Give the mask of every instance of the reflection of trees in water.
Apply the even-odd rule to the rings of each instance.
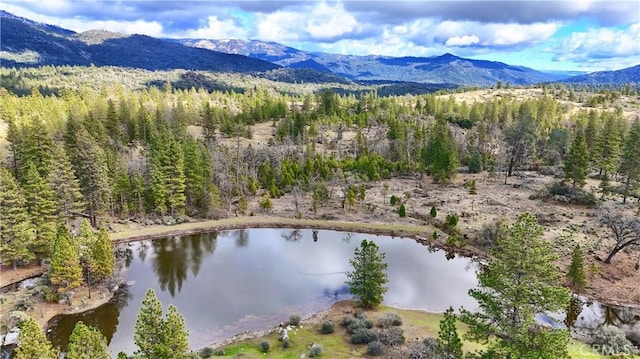
[[[292,229],[294,230],[291,230],[287,233],[283,233],[282,232],[281,237],[288,241],[299,241],[302,237],[301,231],[298,229]]]
[[[613,325],[617,326],[634,324],[640,322],[640,313],[630,307],[614,307],[602,305],[602,322],[597,326],[608,325]]]
[[[186,280],[190,269],[194,277],[198,275],[204,256],[214,253],[217,236],[217,232],[212,232],[204,234],[191,236],[174,237],[153,241],[151,244],[154,254],[152,261],[152,267],[158,277],[159,286],[163,291],[168,290],[172,297],[181,290],[182,286]]]
[[[314,242],[318,242],[318,232],[320,231],[316,230],[313,230],[312,233],[312,237]]]
[[[245,230],[238,230],[236,231],[231,231],[230,234],[235,238],[235,242],[237,247],[247,247],[249,242],[249,236],[247,231]]]
[[[353,237],[353,233],[347,232],[347,234],[346,232],[342,238],[343,241],[347,243],[350,243]]]
[[[54,319],[54,323],[48,332],[48,335],[53,345],[64,350],[67,348],[69,338],[77,322],[81,321],[86,325],[94,327],[98,329],[106,339],[107,344],[110,344],[119,322],[120,310],[124,308],[131,300],[133,296],[126,286],[116,292],[112,300],[105,304],[93,310],[81,313],[61,316],[59,319]]]

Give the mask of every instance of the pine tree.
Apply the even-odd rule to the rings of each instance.
[[[59,287],[63,292],[81,286],[83,277],[82,274],[82,268],[77,248],[74,247],[75,242],[71,238],[68,228],[63,224],[59,224],[53,248],[51,260],[50,278],[51,283]]]
[[[167,310],[166,319],[164,324],[165,338],[164,344],[168,350],[168,354],[167,359],[171,358],[180,359],[187,358],[188,346],[188,333],[184,319],[184,318],[178,311],[174,305],[169,305]]]
[[[18,149],[20,180],[24,183],[28,168],[33,163],[41,176],[46,178],[51,167],[54,144],[53,139],[43,120],[38,117],[32,117],[23,127],[20,145]]]
[[[163,319],[163,315],[162,306],[152,289],[149,289],[146,294],[136,321],[135,327],[134,340],[139,349],[135,354],[136,358],[151,359],[184,359],[188,358],[188,333],[183,317],[177,310],[176,306],[170,305],[167,310],[166,319]]]
[[[573,250],[572,255],[571,262],[568,269],[567,277],[570,281],[573,287],[578,290],[582,290],[586,285],[586,276],[584,266],[584,255],[582,250],[580,246],[576,245]]]
[[[155,292],[150,288],[146,294],[136,320],[134,337],[134,341],[139,349],[135,352],[135,356],[146,359],[151,359],[160,358],[162,341],[164,340],[163,329],[164,325],[162,316],[163,312],[161,304],[157,298]]]
[[[627,198],[630,187],[636,182],[640,180],[640,120],[636,119],[631,128],[626,138],[622,152],[622,162],[620,166],[620,172],[626,176],[623,200],[624,203],[626,203]]]
[[[51,188],[53,189],[54,193],[58,218],[63,219],[73,216],[76,213],[82,212],[85,206],[80,188],[80,184],[74,172],[73,167],[65,151],[61,147],[57,146],[53,150],[52,167],[49,173],[48,180]]]
[[[446,184],[454,177],[457,172],[458,165],[457,148],[451,132],[448,127],[447,122],[443,120],[438,120],[435,126],[431,132],[430,139],[423,155],[427,169],[434,180],[434,182]]]
[[[18,339],[19,345],[15,352],[15,359],[58,359],[58,352],[53,348],[51,344],[47,339],[44,333],[40,328],[35,320],[31,317],[22,324],[21,330]]]
[[[113,243],[109,237],[109,235],[105,228],[101,228],[96,240],[93,244],[92,249],[91,273],[94,280],[101,281],[110,277],[115,268],[115,256]]]
[[[615,118],[609,115],[604,120],[604,126],[598,137],[594,150],[596,154],[595,161],[601,172],[602,178],[603,195],[607,193],[608,181],[613,173],[614,174],[618,167],[618,163],[620,152],[620,144],[621,134]]]
[[[586,178],[589,167],[589,158],[586,144],[583,132],[581,130],[577,133],[576,137],[571,145],[569,152],[564,164],[564,168],[565,178],[573,180],[573,187],[578,186],[583,187],[586,183]]]
[[[440,322],[440,328],[437,340],[437,342],[442,353],[447,358],[456,359],[460,359],[463,357],[462,342],[458,334],[456,324],[457,319],[452,306],[444,312],[444,317]]]
[[[520,215],[515,223],[508,228],[508,236],[497,238],[495,247],[491,252],[491,260],[478,274],[479,288],[470,290],[469,295],[478,301],[480,309],[476,312],[462,311],[461,321],[468,325],[467,338],[487,345],[487,350],[502,358],[531,358],[530,353],[536,353],[536,358],[546,359],[567,358],[568,331],[548,328],[537,324],[535,318],[538,313],[560,311],[565,308],[570,299],[569,291],[558,285],[560,278],[554,262],[557,258],[552,249],[550,244],[542,239],[543,229],[532,214],[525,213]]]
[[[0,255],[4,264],[13,264],[14,268],[18,265],[34,260],[35,256],[29,248],[35,240],[35,235],[27,213],[26,202],[21,190],[12,174],[4,168],[0,166]]]
[[[100,332],[95,328],[87,326],[82,321],[77,322],[69,339],[69,343],[66,355],[66,359],[110,359],[106,341]]]
[[[388,264],[384,261],[385,257],[385,253],[378,253],[378,246],[372,241],[362,240],[360,247],[355,249],[354,259],[348,260],[354,271],[347,273],[347,284],[351,293],[358,299],[365,308],[373,308],[382,303],[384,295],[388,289],[385,285],[388,281],[386,271]]]
[[[30,249],[39,258],[49,257],[50,251],[55,237],[56,229],[55,223],[56,219],[55,215],[56,209],[54,193],[46,180],[41,177],[34,164],[30,163],[27,167],[27,171],[24,180],[23,187],[26,199],[27,210],[29,214],[31,223],[35,230],[35,240],[30,244]]]

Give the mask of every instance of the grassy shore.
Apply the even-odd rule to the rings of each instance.
[[[283,348],[278,334],[274,331],[265,335],[239,341],[222,347],[224,355],[220,357],[237,358],[289,358],[293,359],[301,358],[303,354],[309,358],[309,347],[312,342],[323,346],[323,353],[322,357],[339,359],[368,357],[366,353],[366,345],[354,345],[349,342],[349,336],[339,324],[342,317],[348,315],[354,311],[353,303],[348,301],[338,303],[330,309],[302,322],[300,326],[289,333],[291,347]],[[366,312],[367,317],[375,320],[385,312],[390,311],[397,313],[402,317],[403,321],[402,327],[404,331],[407,343],[414,343],[428,337],[437,337],[440,321],[444,316],[439,313],[432,313],[416,310],[401,309],[386,306],[382,306],[375,310]],[[572,340],[568,348],[571,359],[590,359],[607,358],[596,353],[586,344]],[[320,334],[321,322],[329,319],[335,323],[335,332],[331,334]],[[463,348],[465,352],[471,352],[482,349],[482,345],[465,340]],[[260,343],[267,340],[270,344],[270,349],[267,353],[263,353],[260,348]],[[466,331],[466,327],[462,324],[458,324],[459,334],[463,335]]]

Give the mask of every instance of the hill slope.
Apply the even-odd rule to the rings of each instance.
[[[205,70],[235,72],[260,72],[279,68],[280,66],[259,59],[186,46],[172,41],[158,39],[142,35],[127,35],[93,30],[80,34],[71,31],[21,18],[2,11],[0,15],[0,57],[3,66],[66,65],[106,65],[139,68],[151,70],[180,69]]]
[[[563,82],[579,84],[610,84],[633,83],[640,83],[640,64],[635,66],[615,71],[606,71],[596,72],[584,75],[570,77],[570,78],[563,80]]]

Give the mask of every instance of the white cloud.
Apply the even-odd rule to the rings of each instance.
[[[585,32],[576,32],[563,41],[562,45],[554,50],[559,53],[558,59],[572,59],[587,60],[602,59],[616,57],[637,57],[635,61],[640,61],[640,23],[635,23],[623,29],[615,29],[607,28],[591,29]]]
[[[445,43],[446,46],[468,46],[478,44],[480,41],[479,37],[475,35],[466,35],[462,36],[455,36],[448,39]]]
[[[236,25],[232,19],[221,20],[216,16],[209,16],[207,19],[206,26],[184,32],[177,35],[176,37],[201,38],[210,39],[238,38],[242,39],[247,37],[249,28]]]

